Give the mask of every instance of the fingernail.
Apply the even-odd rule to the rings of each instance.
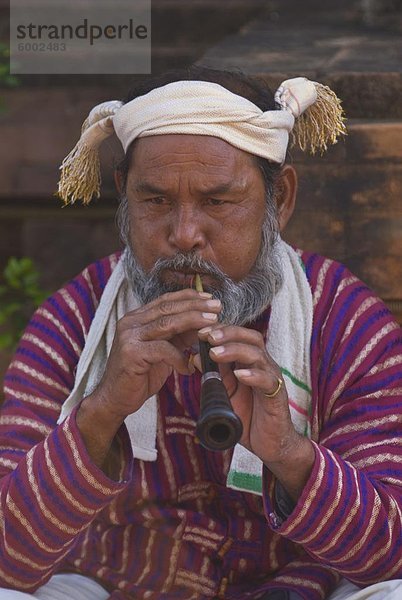
[[[201,359],[199,354],[197,354],[194,359],[194,365],[202,374],[202,368]]]
[[[200,329],[198,333],[202,334],[206,334],[210,332],[211,330],[212,332],[212,328],[208,326],[209,327],[205,327],[201,329]]]
[[[207,301],[207,306],[211,308],[221,307],[221,303],[219,299],[212,299]]]
[[[216,346],[218,347],[214,347],[210,350],[216,355],[220,355],[224,353],[225,351],[225,350],[224,346]]]
[[[210,332],[210,336],[214,341],[218,341],[224,337],[223,332],[220,330],[216,330],[211,333]]]
[[[236,377],[250,377],[252,374],[251,370],[247,369],[237,369],[239,370],[234,370],[233,372]]]
[[[213,297],[211,293],[203,292],[199,292],[199,296],[202,298],[208,299]]]
[[[217,314],[211,313],[203,312],[202,315],[206,320],[215,321],[216,321],[218,317]]]
[[[188,361],[188,369],[190,374],[192,374],[195,372],[194,361],[194,356],[195,355],[191,354]]]

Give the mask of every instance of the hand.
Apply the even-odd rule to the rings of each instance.
[[[77,415],[77,423],[88,451],[97,465],[102,466],[108,454],[115,435],[126,416],[137,411],[149,397],[158,392],[174,368],[182,374],[191,374],[184,351],[192,341],[197,341],[197,330],[217,321],[217,316],[221,309],[220,302],[208,294],[189,289],[185,289],[176,292],[165,294],[149,304],[128,313],[118,322],[112,346],[104,374],[96,390],[81,402]]]
[[[263,337],[259,332],[241,327],[216,325],[207,335],[203,331],[199,332],[200,338],[208,340],[212,347],[210,354],[214,361],[219,364],[222,377],[235,411],[241,418],[243,425],[243,435],[241,439],[243,445],[266,462],[274,462],[281,459],[284,452],[296,433],[291,421],[285,384],[274,398],[269,399],[264,396],[264,392],[270,393],[277,388],[278,380],[281,376],[280,369],[266,351]]]
[[[107,363],[104,375],[96,391],[96,395],[108,409],[110,416],[122,421],[129,414],[139,409],[147,398],[158,392],[174,368],[182,374],[191,374],[184,351],[189,344],[188,334],[207,324],[216,322],[221,306],[219,301],[212,299],[210,294],[200,293],[190,289],[185,289],[177,292],[167,293],[150,303],[126,314],[118,323],[110,354]]]
[[[291,420],[285,383],[275,397],[267,398],[263,393],[272,394],[278,386],[278,379],[282,379],[281,370],[266,351],[264,339],[259,332],[242,327],[217,325],[199,331],[199,337],[209,342],[212,346],[210,354],[214,361],[219,364],[222,377],[235,411],[243,422],[243,434],[240,442],[249,450],[258,456],[277,477],[292,496],[297,498],[305,484],[312,467],[315,455],[310,441],[296,432]]]

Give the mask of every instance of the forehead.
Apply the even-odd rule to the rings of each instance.
[[[235,147],[221,139],[211,136],[179,134],[142,137],[135,141],[130,161],[129,174],[143,175],[145,171],[150,174],[181,172],[187,172],[194,174],[223,175],[238,176],[248,174],[252,176],[259,173],[257,157]]]

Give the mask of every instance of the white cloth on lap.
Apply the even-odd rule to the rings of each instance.
[[[110,597],[110,593],[105,590],[102,586],[92,579],[75,573],[61,573],[53,576],[47,583],[42,586],[32,595],[26,593],[3,588],[0,588],[0,600],[26,600],[34,598],[38,600],[106,600]]]
[[[328,600],[402,600],[402,580],[394,580],[378,583],[363,589],[359,588],[348,581],[343,579],[336,589],[328,598]]]

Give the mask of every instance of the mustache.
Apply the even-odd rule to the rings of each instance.
[[[228,278],[228,277],[214,262],[201,258],[200,256],[193,253],[187,254],[178,252],[172,257],[163,259],[159,258],[154,265],[150,273],[151,277],[159,278],[164,270],[179,271],[192,271],[201,275],[208,275],[214,278],[217,282],[219,284],[223,285]]]

